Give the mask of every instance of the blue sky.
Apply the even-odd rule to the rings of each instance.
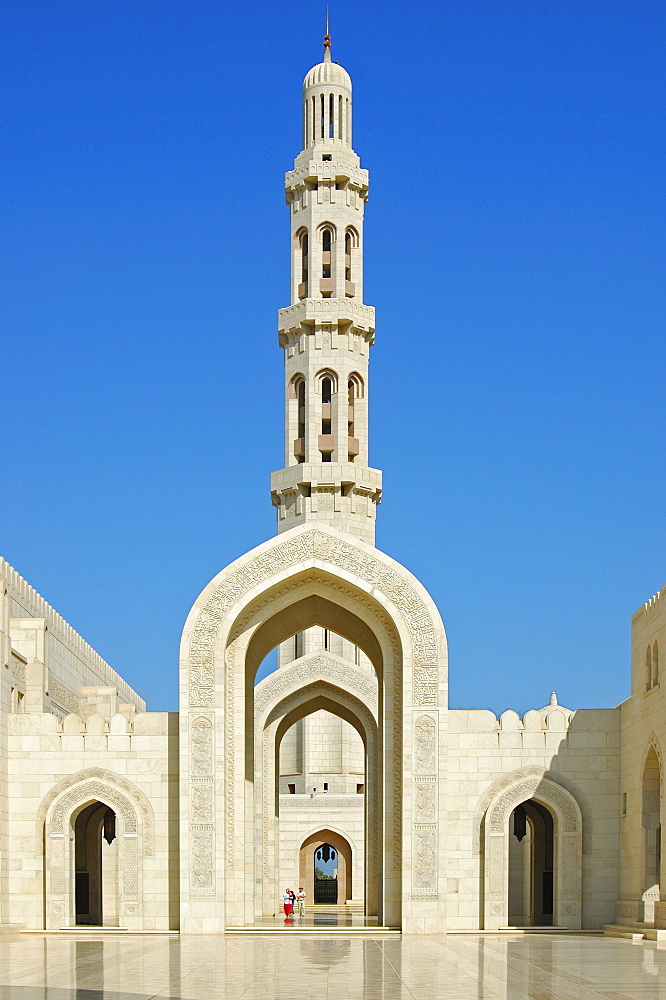
[[[666,11],[658,2],[341,3],[330,4],[333,53],[354,78],[354,144],[372,178],[366,225],[366,301],[378,309],[371,372],[371,460],[385,475],[376,543],[418,575],[439,605],[450,640],[451,706],[524,710],[546,704],[552,688],[570,708],[614,705],[628,694],[630,614],[666,582],[664,426]],[[306,70],[320,58],[324,5],[126,0],[48,3],[23,0],[0,9],[3,155],[0,224],[0,326],[4,340],[3,421],[4,510],[0,551],[157,709],[176,710],[179,631],[197,594],[224,565],[275,532],[268,473],[282,465],[282,362],[276,336],[276,309],[288,303],[288,218],[281,180],[300,147],[300,85]]]

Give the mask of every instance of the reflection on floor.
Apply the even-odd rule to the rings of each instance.
[[[324,929],[319,937],[113,937],[100,940],[18,935],[0,937],[0,1000],[250,1000],[454,1000],[666,1000],[666,952],[661,946],[593,936],[503,936],[398,937],[384,940],[331,938]]]

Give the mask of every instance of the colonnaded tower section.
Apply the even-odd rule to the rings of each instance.
[[[285,356],[285,467],[271,476],[272,500],[277,509],[279,533],[309,521],[333,524],[374,545],[375,513],[381,498],[381,473],[368,465],[368,365],[375,325],[374,308],[363,303],[363,222],[368,193],[368,176],[352,146],[352,85],[348,72],[331,60],[330,39],[326,35],[323,61],[311,69],[304,80],[302,111],[303,147],[284,181],[291,220],[291,305],[279,311],[279,342]]]

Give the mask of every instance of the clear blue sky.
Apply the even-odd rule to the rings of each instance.
[[[525,710],[546,704],[552,687],[569,708],[615,705],[628,694],[630,614],[666,582],[664,429],[666,12],[661,1],[355,3],[331,2],[332,54],[351,72],[355,89],[355,145],[372,177],[366,227],[366,302],[377,306],[377,336],[371,367],[371,461],[386,474],[376,542],[420,577],[439,605],[450,640],[451,706]],[[300,148],[300,81],[320,56],[324,5],[165,0],[23,0],[1,8],[2,128],[0,319],[4,345],[2,390],[4,499],[0,551],[158,710],[177,708],[177,657],[181,626],[200,589],[228,562],[274,533],[268,473],[282,465],[282,360],[276,337],[276,309],[288,303],[288,215],[283,200],[283,174]]]

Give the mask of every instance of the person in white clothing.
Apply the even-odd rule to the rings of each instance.
[[[293,891],[288,887],[283,894],[283,902],[285,917],[290,917],[292,913],[293,907],[294,895]]]
[[[296,898],[298,906],[298,916],[304,916],[305,912],[304,908],[305,906],[306,893],[303,887],[300,887],[296,895]]]

